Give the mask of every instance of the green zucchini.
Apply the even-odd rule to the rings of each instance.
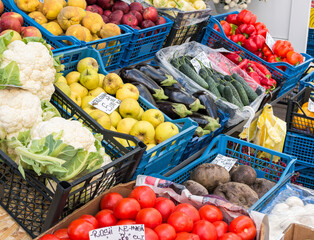
[[[250,103],[247,95],[241,83],[235,80],[232,80],[231,83],[237,91],[244,106],[248,106]]]
[[[194,69],[192,69],[186,62],[179,67],[179,70],[190,78],[195,82],[201,86],[202,87],[206,89],[208,89],[208,85],[206,81],[196,73]]]
[[[257,97],[258,99],[258,95],[256,93],[242,77],[235,73],[234,73],[230,76],[236,80],[241,83],[247,95],[250,102],[253,102]]]
[[[218,89],[217,88],[215,81],[210,77],[208,77],[210,76],[206,77],[205,81],[207,82],[209,91],[213,93],[215,96],[220,97],[221,97],[221,95]]]

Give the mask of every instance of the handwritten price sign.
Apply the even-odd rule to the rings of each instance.
[[[140,225],[123,225],[107,227],[93,230],[89,232],[89,234],[90,240],[145,240],[145,229],[143,224],[138,224]]]

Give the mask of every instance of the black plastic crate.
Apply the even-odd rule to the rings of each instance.
[[[38,176],[32,171],[25,170],[26,180],[21,176],[16,163],[0,150],[0,205],[33,237],[37,236],[42,232],[46,230],[71,213],[106,190],[120,183],[127,182],[130,180],[137,167],[146,148],[144,144],[135,137],[116,132],[105,130],[86,113],[82,110],[72,101],[67,101],[63,92],[57,88],[52,97],[51,102],[60,112],[62,116],[67,119],[72,118],[79,120],[86,126],[92,129],[93,132],[101,133],[103,137],[102,143],[113,162],[112,162],[89,174],[72,182],[60,181],[54,177],[44,175]],[[136,145],[132,148],[126,148],[114,139],[119,138],[126,139],[130,145]]]

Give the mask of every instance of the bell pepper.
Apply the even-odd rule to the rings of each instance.
[[[239,14],[231,14],[227,16],[226,21],[231,24],[238,25],[239,25],[239,23],[237,19],[238,15]]]
[[[273,63],[278,62],[282,61],[281,60],[281,59],[278,55],[274,54],[270,55],[269,55],[267,59],[267,62]]]
[[[241,56],[235,52],[232,53],[232,52],[228,53],[223,53],[223,55],[229,59],[229,60],[238,65],[242,60]]]
[[[261,22],[256,22],[258,23],[255,23],[254,27],[255,27],[257,34],[258,35],[262,35],[265,39],[266,37],[267,32],[269,32],[269,30],[267,29],[265,24]]]
[[[263,55],[261,51],[258,51],[254,53],[255,55],[261,58],[263,57]]]
[[[235,35],[235,32],[238,27],[238,26],[234,24],[230,24],[231,28],[230,36],[231,35]]]
[[[266,58],[271,55],[273,54],[271,50],[267,45],[268,44],[264,44],[264,45],[262,49],[263,56],[266,56]]]
[[[259,35],[255,35],[244,41],[242,46],[248,50],[254,53],[261,50],[265,42],[265,38],[263,36]]]
[[[249,24],[253,24],[253,26],[256,22],[257,18],[258,17],[251,12],[251,11],[245,9],[243,10],[239,13],[237,17],[237,21],[240,23]]]
[[[231,32],[231,27],[229,23],[223,20],[221,21],[220,22],[220,23],[224,32],[226,36],[229,36]],[[220,30],[217,24],[215,24],[214,27],[215,30],[219,32],[220,32]]]
[[[256,62],[252,61],[250,61],[248,65],[248,68],[252,71],[256,72],[258,74],[260,82],[263,86],[267,86],[272,85],[271,81],[269,81],[269,77],[268,79],[265,74],[258,69],[256,65]]]
[[[247,69],[249,62],[249,60],[247,59],[243,59],[239,65],[237,66],[240,68],[245,71]]]
[[[235,34],[242,34],[247,38],[256,34],[256,30],[253,25],[247,24],[242,24],[236,29]]]
[[[301,54],[294,51],[289,51],[286,56],[287,62],[292,65],[296,66],[301,63],[303,62],[303,56]]]
[[[293,51],[294,50],[289,41],[279,40],[277,40],[273,46],[273,52],[279,56],[283,58],[285,58],[287,54],[289,51]]]
[[[248,75],[257,83],[260,85],[261,85],[261,83],[259,79],[259,75],[255,72],[254,72],[252,68],[249,67]]]
[[[237,35],[233,35],[229,37],[230,40],[240,45],[244,44],[243,43],[246,39],[246,37],[244,35],[240,34],[235,34]]]

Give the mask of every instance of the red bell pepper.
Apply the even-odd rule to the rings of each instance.
[[[243,43],[246,39],[246,37],[244,35],[240,34],[235,34],[237,35],[233,35],[229,37],[230,40],[240,45],[244,44]]]
[[[234,52],[235,53],[223,53],[223,55],[229,59],[229,60],[238,65],[242,60],[241,56]]]
[[[261,50],[265,42],[265,38],[263,36],[259,35],[255,35],[244,41],[243,46],[245,48],[250,51],[254,53]]]
[[[254,27],[255,27],[257,34],[258,35],[262,35],[265,39],[266,37],[267,32],[269,32],[269,30],[267,29],[265,24],[261,22],[256,22],[258,23],[255,23]]]
[[[229,23],[223,20],[221,21],[220,22],[220,23],[224,32],[226,36],[229,36],[231,32],[231,27]],[[220,30],[217,24],[215,24],[214,27],[214,29],[218,31],[219,33],[220,31]]]
[[[239,65],[237,66],[240,68],[245,71],[247,69],[249,62],[249,60],[247,59],[243,59]]]
[[[239,13],[237,17],[237,21],[240,23],[249,24],[253,24],[253,26],[256,22],[257,18],[258,17],[251,12],[251,11],[245,9],[243,10]]]
[[[261,51],[258,51],[254,53],[255,55],[261,58],[263,57],[263,55]]]
[[[303,56],[301,54],[294,51],[289,51],[286,56],[287,62],[290,64],[295,66],[303,62]]]
[[[264,73],[260,71],[258,67],[256,65],[254,61],[250,61],[248,65],[252,70],[253,71],[257,73],[259,77],[259,79],[262,85],[265,86],[271,86],[273,85],[272,81],[268,79]]]
[[[238,25],[239,25],[239,23],[237,19],[238,15],[239,14],[231,14],[227,16],[226,21],[231,24]]]
[[[257,83],[260,85],[261,85],[261,83],[259,79],[259,75],[255,72],[254,72],[252,68],[249,67],[248,75]]]
[[[238,26],[234,24],[230,24],[231,28],[231,32],[230,35],[235,35],[236,30],[238,27]]]
[[[254,61],[254,65],[269,79],[272,77],[270,76],[272,76],[270,71],[263,65],[259,63],[255,62]]]
[[[273,52],[279,56],[283,58],[285,58],[287,54],[289,51],[293,51],[294,50],[289,41],[279,40],[277,40],[275,44],[273,46]]]
[[[265,44],[264,45],[262,49],[263,56],[266,56],[266,58],[271,55],[273,54],[269,47]]]
[[[235,34],[242,34],[247,38],[256,34],[256,30],[254,26],[250,24],[242,24],[236,29]]]
[[[273,54],[268,56],[267,61],[271,63],[280,62],[281,60],[282,59],[278,56],[279,55]]]

